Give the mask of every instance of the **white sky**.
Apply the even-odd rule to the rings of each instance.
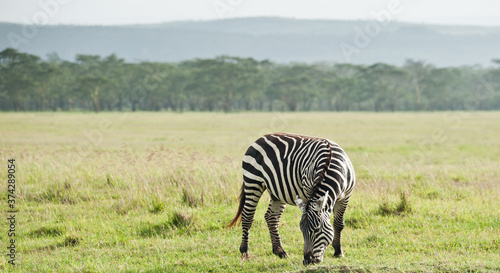
[[[387,11],[390,4],[397,6],[398,12],[392,12],[393,19],[404,22],[424,23],[428,24],[500,26],[500,0],[494,0],[347,0],[342,1],[332,0],[217,0],[139,0],[135,1],[125,0],[0,0],[0,22],[47,24],[62,24],[105,25],[156,23],[184,20],[207,20],[240,17],[273,16],[292,18],[325,19],[346,19],[350,20],[367,19],[374,19],[373,12]]]

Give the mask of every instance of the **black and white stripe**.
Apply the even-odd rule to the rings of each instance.
[[[271,201],[265,217],[270,232],[273,248],[273,253],[281,257],[288,256],[283,248],[278,230],[279,220],[287,204],[299,206],[304,213],[300,224],[304,237],[304,264],[321,262],[326,248],[332,241],[335,251],[335,256],[342,256],[340,233],[344,226],[344,213],[355,184],[355,177],[352,165],[347,155],[339,145],[327,139],[284,133],[265,135],[253,143],[246,152],[242,162],[244,180],[240,196],[240,203],[237,214],[229,226],[234,225],[241,215],[243,233],[240,251],[244,257],[248,257],[248,241],[249,231],[254,219],[255,210],[258,202],[264,191],[268,191],[271,196]],[[333,210],[334,216],[334,228],[330,224],[330,216]]]

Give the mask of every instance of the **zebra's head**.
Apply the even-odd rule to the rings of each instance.
[[[304,240],[304,247],[303,251],[304,257],[303,264],[306,265],[313,263],[318,263],[322,262],[324,253],[327,247],[333,240],[334,231],[330,221],[330,212],[325,209],[327,203],[328,191],[325,195],[315,200],[311,200],[306,203],[298,196],[295,201],[298,207],[302,210],[303,214],[300,223],[300,228],[303,234]]]

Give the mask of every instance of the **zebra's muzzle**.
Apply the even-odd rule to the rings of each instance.
[[[306,266],[310,264],[314,264],[321,263],[322,261],[322,257],[316,256],[313,255],[312,252],[309,252],[304,255],[303,265]]]

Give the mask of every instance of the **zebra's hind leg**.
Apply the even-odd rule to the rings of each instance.
[[[249,232],[254,220],[255,211],[258,203],[265,189],[261,184],[251,184],[249,183],[245,185],[244,189],[245,193],[245,202],[243,207],[241,219],[242,221],[242,241],[240,247],[240,252],[242,255],[242,259],[249,259],[248,248],[249,236]],[[246,178],[244,176],[245,183],[247,183]]]
[[[334,211],[334,232],[333,247],[335,251],[334,256],[335,257],[344,257],[341,247],[341,232],[343,229],[345,225],[344,218],[344,214],[349,200],[348,199],[344,199],[336,202],[334,206],[333,213]]]
[[[269,205],[268,209],[265,215],[265,219],[267,223],[269,230],[273,249],[273,253],[281,258],[284,258],[288,256],[284,249],[282,245],[281,240],[279,233],[279,221],[282,214],[285,208],[286,204],[285,202],[272,200]]]

